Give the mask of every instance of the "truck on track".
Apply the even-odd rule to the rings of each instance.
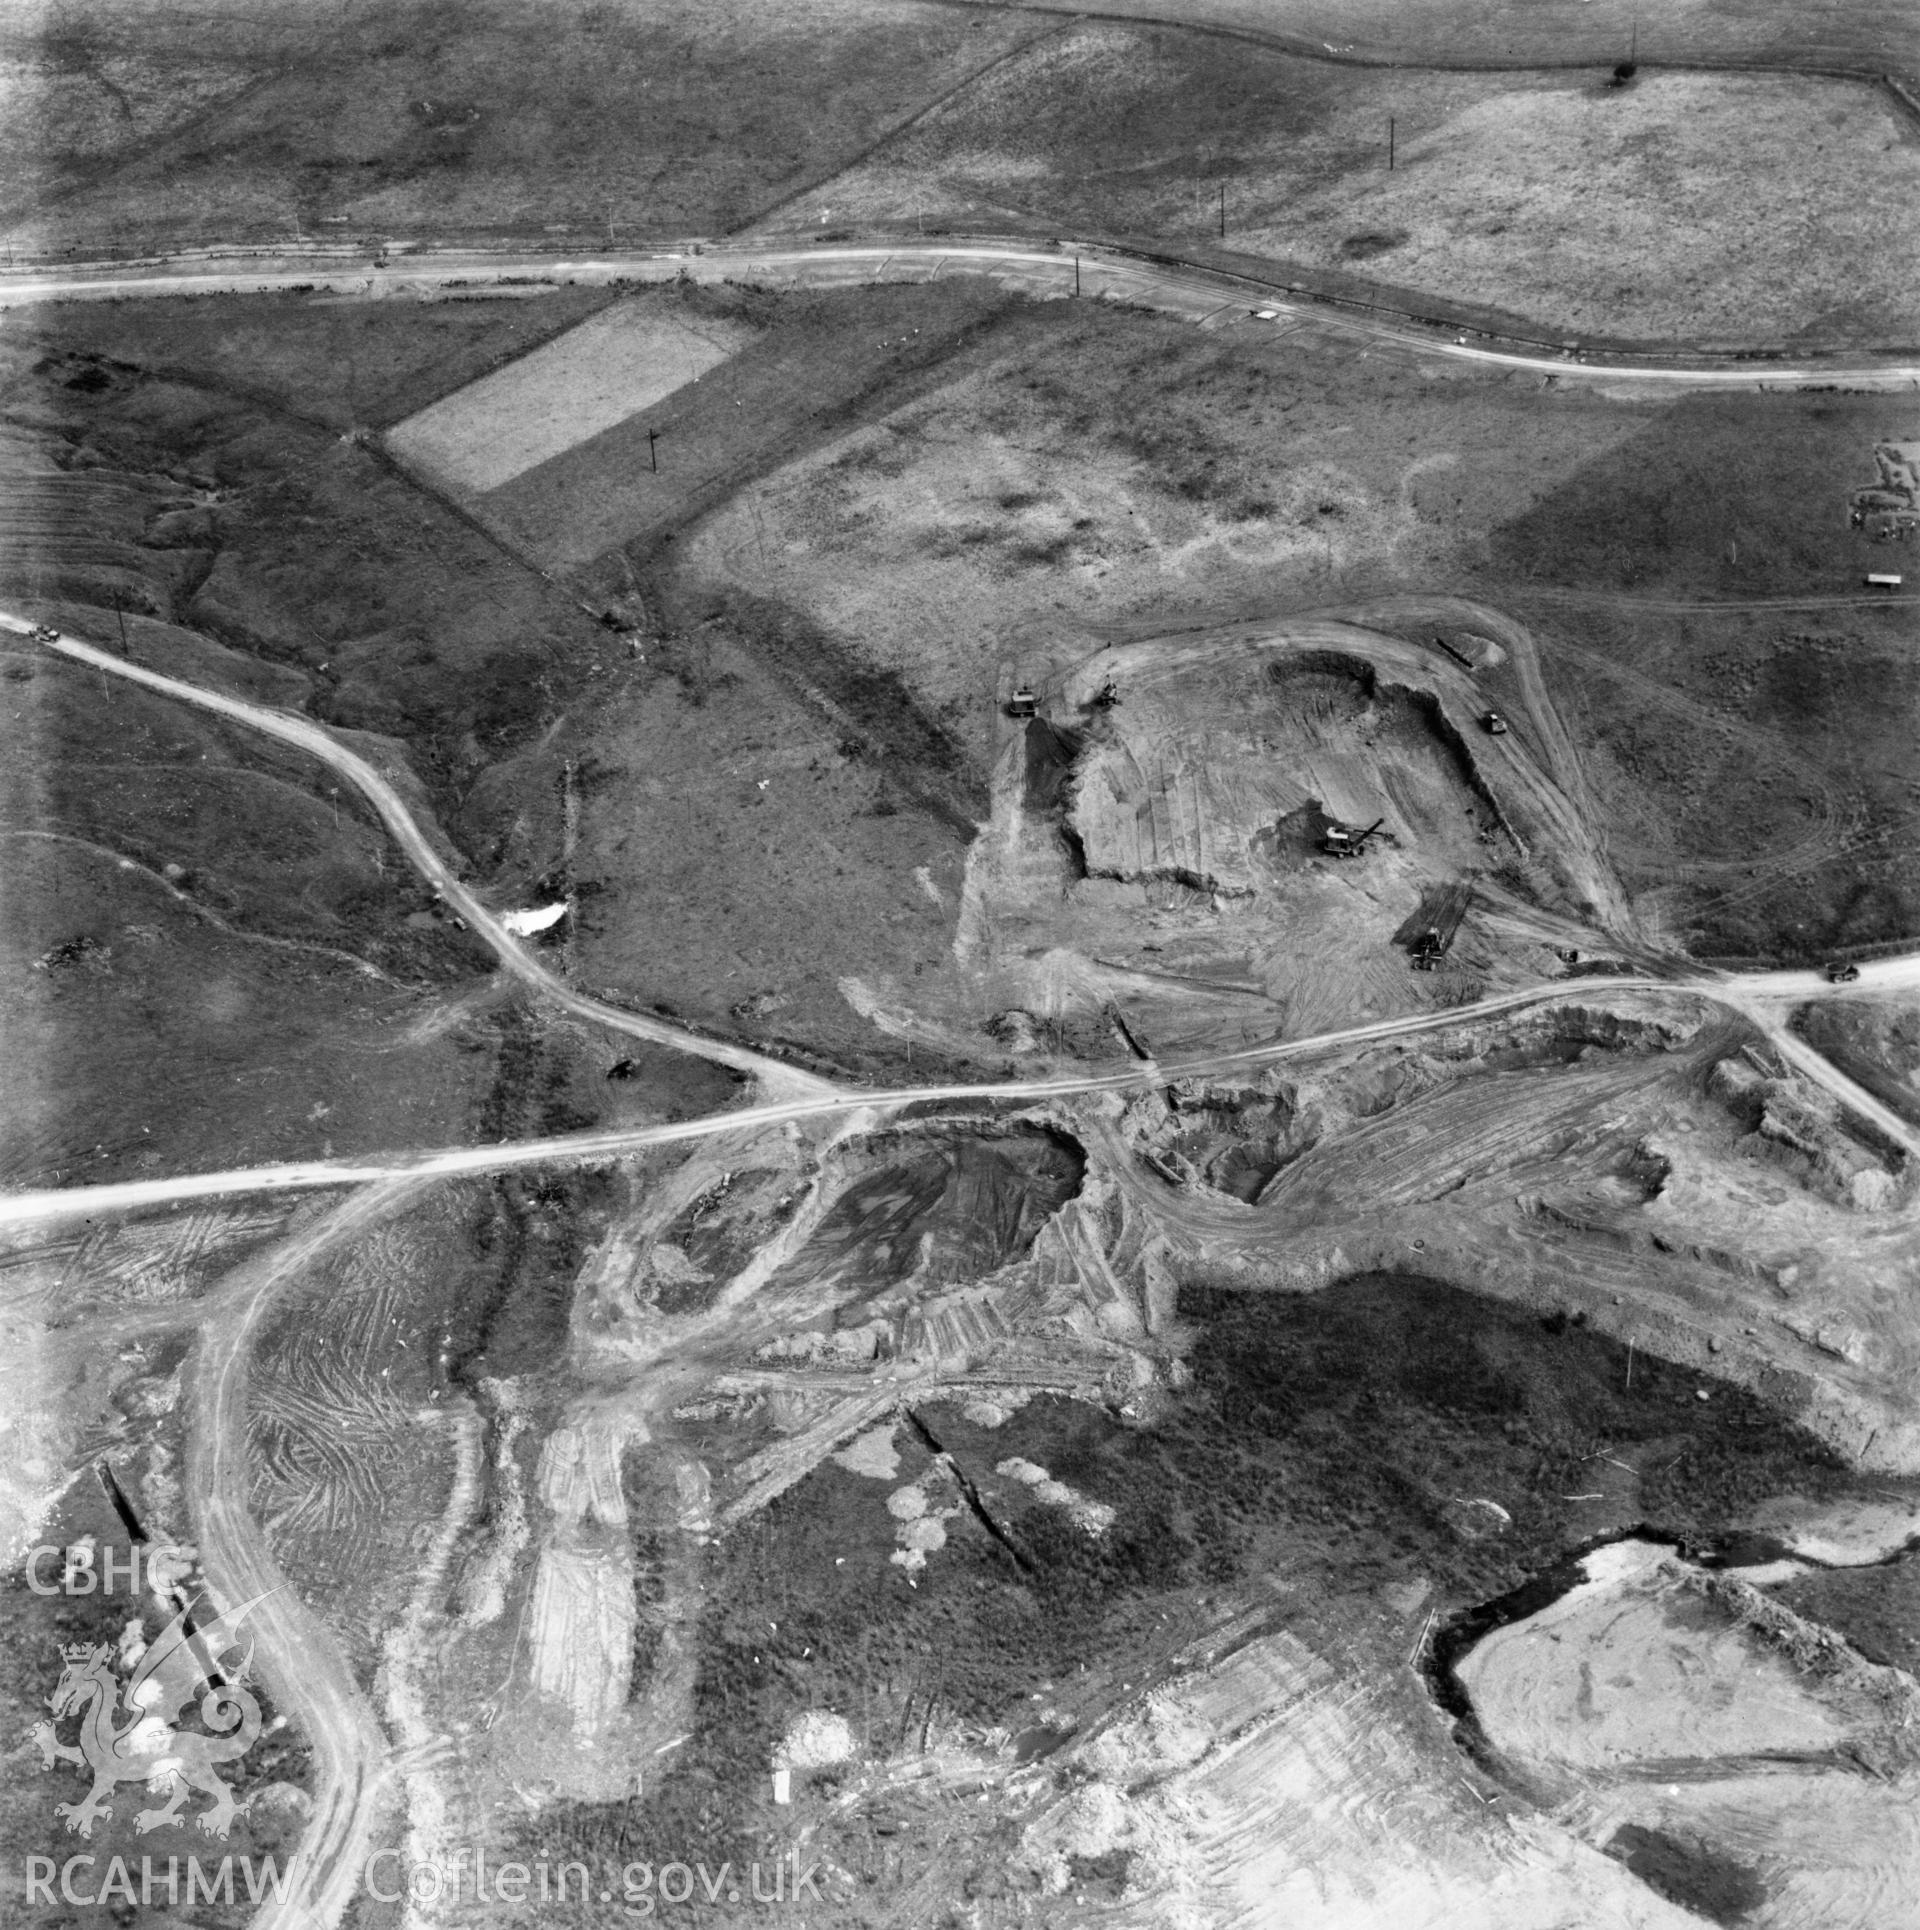
[[[1428,888],[1413,912],[1394,933],[1394,942],[1406,946],[1415,970],[1434,971],[1452,946],[1471,903],[1472,889],[1469,883],[1458,881]]]

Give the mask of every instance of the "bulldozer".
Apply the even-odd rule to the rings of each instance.
[[[1030,686],[1023,683],[1013,690],[1006,707],[1008,716],[1017,719],[1033,718],[1037,713],[1037,695]]]
[[[1382,817],[1362,829],[1335,821],[1329,823],[1321,838],[1321,849],[1324,854],[1339,859],[1352,859],[1364,855],[1367,842],[1385,825]]]

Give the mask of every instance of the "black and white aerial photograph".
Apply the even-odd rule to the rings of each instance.
[[[39,1930],[1920,1930],[1920,0],[0,0],[0,1924]]]

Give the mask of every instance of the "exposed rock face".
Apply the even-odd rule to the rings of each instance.
[[[1823,1090],[1792,1078],[1773,1076],[1744,1052],[1718,1061],[1709,1076],[1709,1092],[1751,1127],[1750,1139],[1752,1151],[1796,1167],[1810,1188],[1861,1213],[1884,1211],[1894,1205],[1900,1192],[1899,1178],[1880,1158],[1846,1131],[1837,1101]]]

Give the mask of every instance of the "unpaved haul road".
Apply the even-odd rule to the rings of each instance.
[[[410,862],[494,953],[504,968],[549,1003],[609,1029],[693,1054],[763,1080],[771,1091],[825,1097],[838,1091],[831,1083],[775,1059],[625,1011],[574,991],[545,969],[505,928],[498,917],[465,887],[422,832],[393,786],[368,762],[343,746],[326,729],[296,715],[204,689],[130,662],[81,641],[57,633],[45,640],[47,649],[236,721],[309,752],[346,778],[366,797]],[[24,619],[0,611],[0,631],[33,637],[36,628]]]
[[[261,1597],[244,1624],[266,1686],[279,1711],[302,1724],[313,1756],[312,1813],[277,1899],[254,1916],[252,1930],[297,1930],[339,1922],[352,1902],[368,1851],[375,1802],[385,1771],[388,1744],[358,1688],[349,1661],[323,1619],[305,1604],[275,1559],[248,1504],[252,1485],[248,1457],[247,1395],[251,1347],[284,1292],[319,1254],[399,1207],[414,1188],[405,1182],[365,1189],[250,1266],[238,1298],[222,1296],[219,1319],[202,1322],[189,1374],[187,1485],[202,1565],[217,1599],[229,1607]]]
[[[1745,975],[1627,976],[1555,981],[1461,1006],[1179,1062],[1143,1062],[1110,1074],[993,1083],[843,1089],[662,1125],[394,1154],[367,1161],[311,1161],[111,1184],[0,1194],[0,1228],[130,1211],[192,1199],[472,1176],[523,1167],[605,1160],[657,1146],[750,1131],[866,1107],[879,1114],[926,1103],[991,1100],[1017,1104],[1161,1086],[1175,1079],[1214,1078],[1263,1065],[1471,1023],[1544,1005],[1638,992],[1691,995],[1726,1007],[1764,1032],[1786,1059],[1919,1160],[1920,1131],[1789,1032],[1779,1013],[1812,995],[1841,996],[1818,972],[1780,972]],[[1849,999],[1912,993],[1920,984],[1920,954],[1861,966],[1861,982],[1843,989]]]
[[[62,301],[313,290],[375,298],[516,282],[586,283],[790,279],[811,284],[935,278],[948,271],[987,275],[1040,297],[1080,295],[1163,309],[1199,321],[1258,309],[1283,322],[1327,320],[1353,333],[1465,362],[1568,378],[1651,383],[1676,388],[1777,388],[1813,384],[1900,389],[1920,381],[1920,364],[1873,357],[1812,362],[1749,361],[1679,366],[1583,362],[1571,354],[1483,345],[1341,306],[1285,284],[1212,268],[1165,253],[1147,261],[1094,241],[1045,246],[997,238],[958,238],[934,242],[904,240],[827,245],[686,243],[681,249],[614,252],[575,259],[475,250],[429,249],[391,241],[388,255],[370,262],[367,250],[324,247],[190,252],[132,262],[64,265],[57,271],[0,274],[0,308]]]

